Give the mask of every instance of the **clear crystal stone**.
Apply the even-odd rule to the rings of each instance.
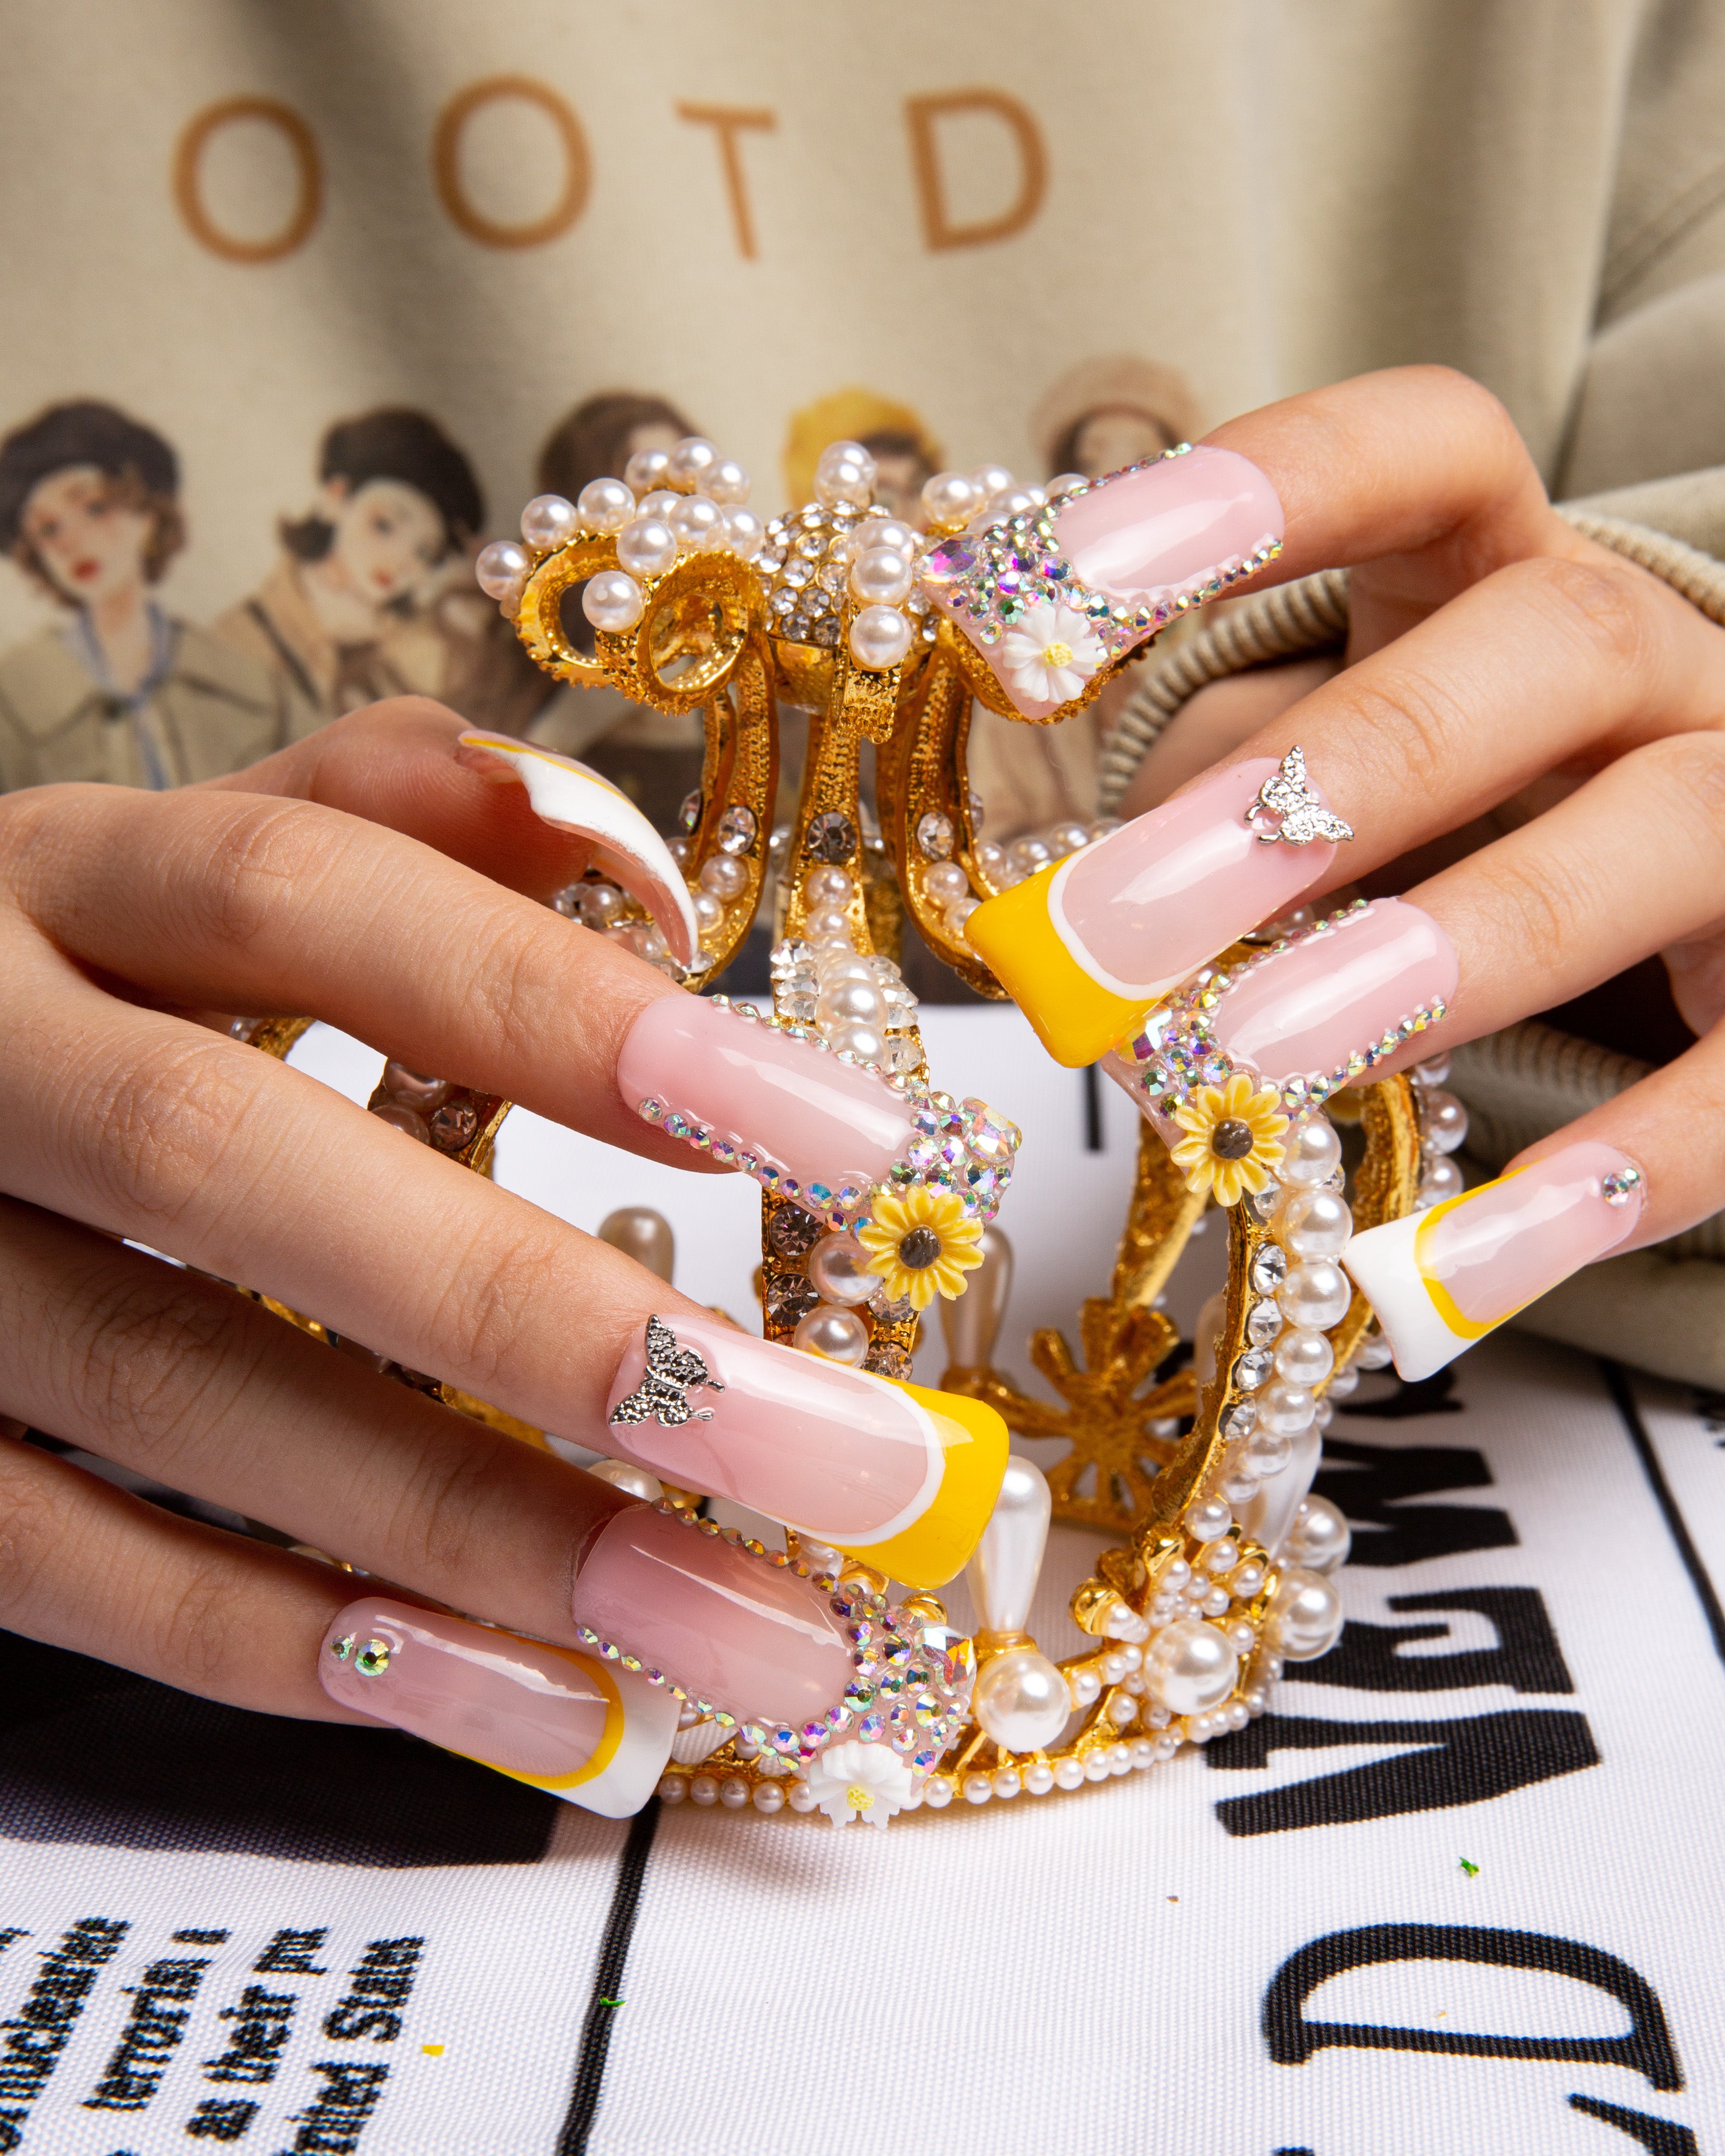
[[[1288,1258],[1278,1245],[1266,1243],[1252,1259],[1250,1275],[1253,1289],[1261,1296],[1272,1296],[1286,1279],[1288,1272]]]
[[[753,812],[742,803],[732,803],[726,808],[720,820],[717,833],[717,843],[721,850],[727,855],[742,855],[752,850],[757,836],[757,823]]]
[[[1257,1409],[1255,1402],[1248,1400],[1239,1403],[1229,1411],[1223,1419],[1222,1427],[1224,1435],[1231,1440],[1242,1439],[1250,1435],[1256,1424]]]
[[[1281,1330],[1284,1321],[1279,1306],[1272,1297],[1258,1302],[1250,1313],[1247,1322],[1247,1337],[1253,1347],[1263,1347],[1273,1342]]]
[[[1266,1383],[1274,1368],[1274,1358],[1269,1348],[1254,1348],[1244,1353],[1236,1359],[1233,1368],[1233,1383],[1239,1390],[1248,1392],[1255,1391]]]
[[[916,844],[924,858],[932,860],[945,860],[952,855],[955,837],[954,828],[950,819],[942,814],[931,811],[922,816],[916,828]]]

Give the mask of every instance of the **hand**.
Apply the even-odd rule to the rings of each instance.
[[[1351,634],[1345,667],[1307,666],[1224,685],[1193,719],[1217,766],[1189,778],[1177,727],[1160,772],[1184,782],[1171,799],[1076,859],[1058,900],[1067,935],[1058,970],[1007,983],[1048,1009],[1044,1034],[1079,1060],[1098,1050],[1085,1027],[1132,1030],[1147,1005],[1251,927],[1349,880],[1394,898],[1260,966],[1224,994],[1214,1020],[1224,1047],[1271,1081],[1334,1074],[1409,1015],[1443,1007],[1424,1031],[1375,1065],[1380,1075],[1572,998],[1658,951],[1697,1045],[1644,1081],[1522,1155],[1505,1177],[1430,1219],[1358,1237],[1344,1260],[1373,1300],[1405,1375],[1424,1374],[1590,1258],[1661,1240],[1725,1205],[1725,633],[1658,579],[1578,535],[1553,510],[1503,409],[1478,386],[1441,369],[1413,368],[1368,377],[1271,406],[1220,427],[1194,454],[1100,492],[1082,536],[1097,562],[1155,553],[1163,494],[1209,485],[1216,516],[1172,581],[1205,576],[1207,562],[1243,552],[1280,511],[1284,550],[1260,584],[1344,564],[1351,569]],[[1264,844],[1243,824],[1261,783],[1297,745],[1318,795],[1357,834],[1345,845]],[[1028,886],[981,908],[969,932],[986,954],[1022,937]]]
[[[557,1459],[453,1413],[282,1322],[226,1281],[267,1295],[372,1350],[594,1449],[797,1523],[821,1543],[893,1553],[896,1577],[956,1572],[988,1515],[992,1431],[902,1389],[736,1332],[634,1264],[194,1014],[310,1012],[377,1044],[408,1066],[506,1097],[649,1158],[713,1166],[638,1113],[649,1094],[726,1127],[798,1176],[883,1173],[911,1129],[906,1102],[879,1077],[683,993],[632,952],[536,902],[581,875],[593,851],[583,823],[651,890],[658,840],[611,789],[553,758],[533,764],[535,813],[509,752],[458,744],[461,722],[435,706],[407,699],[357,714],[232,781],[162,796],[103,787],[44,787],[0,801],[0,1019],[8,1045],[8,1137],[0,1190],[0,1410],[33,1428],[326,1550],[397,1589],[355,1603],[352,1578],[323,1563],[167,1514],[36,1445],[0,1439],[0,1622],[221,1700],[295,1716],[392,1722],[608,1810],[634,1810],[661,1770],[678,1710],[670,1693],[570,1657],[584,1625],[745,1717],[803,1723],[839,1699],[851,1669],[837,1620],[806,1578],[682,1525]],[[607,1419],[644,1386],[655,1412],[631,1422]],[[984,1471],[942,1479],[955,1447]]]

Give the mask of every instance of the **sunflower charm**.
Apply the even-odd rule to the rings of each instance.
[[[875,1202],[870,1220],[856,1232],[870,1254],[869,1270],[882,1277],[885,1296],[893,1302],[906,1297],[920,1312],[937,1294],[952,1300],[964,1291],[963,1275],[981,1264],[982,1221],[968,1215],[955,1193],[915,1185],[901,1195],[884,1195]]]
[[[1255,1088],[1250,1075],[1236,1071],[1224,1088],[1205,1086],[1172,1111],[1173,1119],[1188,1135],[1172,1148],[1172,1160],[1185,1172],[1188,1187],[1194,1194],[1211,1190],[1218,1204],[1228,1208],[1238,1204],[1243,1192],[1262,1193],[1285,1156],[1280,1137],[1290,1124],[1275,1087]]]

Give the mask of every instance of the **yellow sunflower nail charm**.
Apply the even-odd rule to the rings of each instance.
[[[1276,1089],[1269,1086],[1255,1090],[1250,1075],[1237,1071],[1223,1088],[1206,1086],[1172,1111],[1173,1119],[1188,1135],[1172,1148],[1172,1158],[1185,1173],[1189,1189],[1195,1194],[1212,1190],[1218,1204],[1228,1208],[1238,1204],[1243,1192],[1262,1193],[1285,1156],[1280,1136],[1290,1127]]]
[[[869,1270],[882,1277],[887,1296],[895,1301],[907,1297],[916,1310],[923,1311],[937,1293],[951,1300],[964,1291],[963,1274],[982,1264],[980,1220],[968,1215],[959,1198],[954,1193],[914,1185],[902,1195],[885,1195],[875,1203],[870,1221],[858,1230],[859,1238],[870,1253]]]

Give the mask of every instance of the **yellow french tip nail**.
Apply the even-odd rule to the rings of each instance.
[[[1005,1472],[1010,1435],[999,1413],[984,1402],[897,1381],[883,1379],[906,1395],[928,1414],[943,1450],[943,1471],[936,1491],[920,1516],[886,1538],[869,1543],[841,1543],[834,1546],[892,1579],[916,1589],[942,1586],[963,1568],[993,1514]]]
[[[1066,1067],[1079,1067],[1096,1061],[1122,1040],[1136,1032],[1155,998],[1131,999],[1115,993],[1092,978],[1063,939],[1050,910],[1050,886],[1065,863],[1051,864],[1023,883],[983,901],[964,924],[968,941],[1019,1005],[1053,1059]]]

